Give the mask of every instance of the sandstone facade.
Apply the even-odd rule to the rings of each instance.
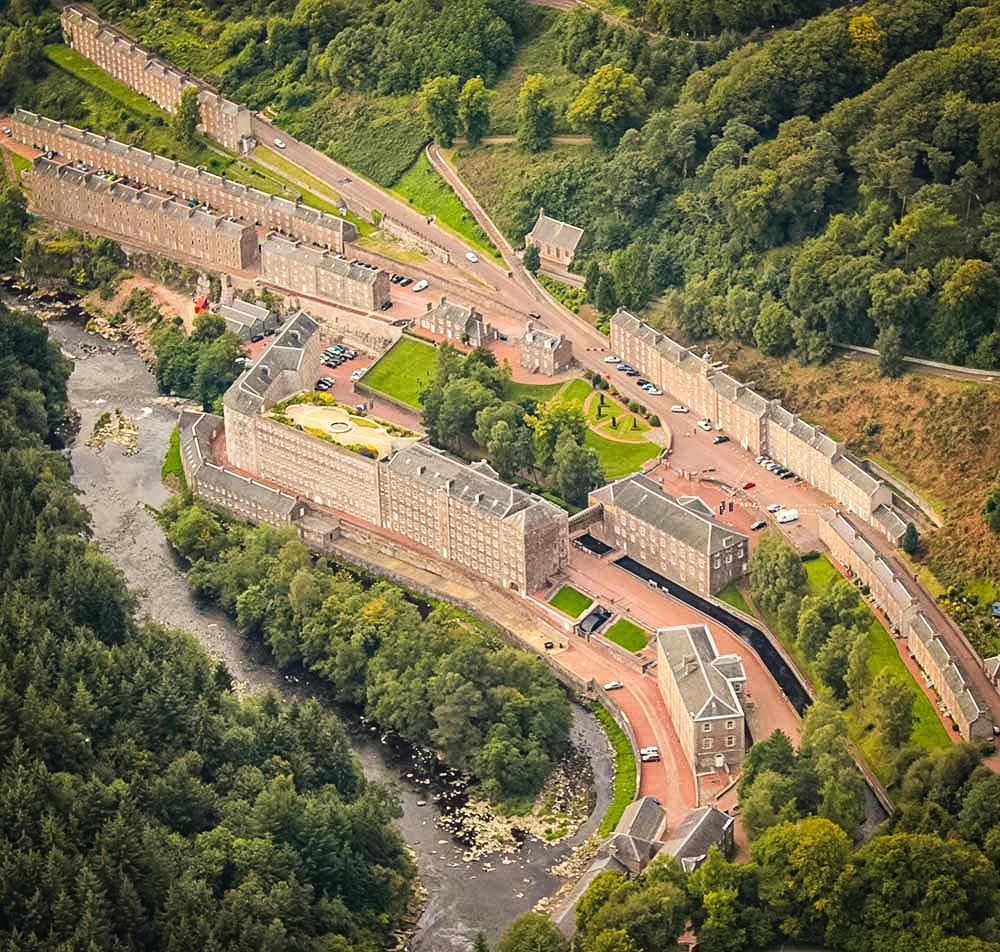
[[[40,216],[137,245],[155,252],[223,269],[238,271],[256,268],[258,259],[258,239],[254,228],[198,208],[192,208],[148,189],[111,181],[93,172],[85,172],[39,157],[34,160],[30,175],[31,207]]]

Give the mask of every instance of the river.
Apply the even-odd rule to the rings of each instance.
[[[322,696],[322,689],[305,678],[286,678],[262,656],[253,653],[223,613],[196,606],[170,547],[146,506],[160,507],[170,496],[160,479],[160,466],[177,415],[175,409],[159,401],[155,381],[131,346],[109,343],[70,321],[51,321],[48,329],[76,363],[69,384],[70,404],[80,415],[80,432],[71,450],[73,480],[91,514],[94,539],[140,595],[141,610],[159,621],[190,631],[209,654],[226,665],[241,692],[273,687],[287,696]],[[413,952],[468,952],[478,929],[494,944],[509,921],[555,891],[564,881],[548,871],[594,832],[610,799],[612,763],[606,739],[594,716],[574,705],[573,741],[591,759],[598,802],[589,820],[573,836],[552,847],[530,838],[516,853],[463,862],[465,848],[437,826],[438,813],[426,787],[410,783],[383,744],[359,730],[352,730],[353,745],[368,779],[396,786],[404,813],[397,826],[413,852],[428,899],[407,948]],[[98,449],[85,445],[100,414],[117,409],[137,423],[137,452],[126,456],[115,442]]]

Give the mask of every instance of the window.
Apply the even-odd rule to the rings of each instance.
[[[707,752],[713,748],[713,738],[703,738],[702,743],[702,749]]]
[[[725,726],[726,730],[732,731],[735,727],[735,720],[727,720]]]
[[[712,730],[712,725],[709,721],[703,724],[703,733],[710,733]]]
[[[726,737],[726,748],[734,748],[736,745],[736,738],[733,734]]]

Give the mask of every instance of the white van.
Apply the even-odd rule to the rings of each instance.
[[[686,414],[689,412],[689,408],[683,405],[674,405],[670,408],[672,413]]]
[[[776,516],[776,522],[780,524],[787,524],[792,523],[798,520],[799,516],[797,509],[793,508],[780,511]]]

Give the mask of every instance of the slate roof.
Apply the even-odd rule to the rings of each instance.
[[[866,471],[862,467],[847,456],[842,455],[834,460],[833,466],[835,470],[870,496],[880,489],[883,484]]]
[[[719,846],[724,843],[728,831],[734,823],[734,817],[712,806],[705,806],[693,810],[685,817],[663,846],[664,851],[678,860],[685,871],[690,872],[702,863],[713,846]]]
[[[571,253],[575,251],[584,233],[583,229],[550,217],[544,214],[544,210],[541,210],[534,226],[529,234],[535,241],[540,242],[563,249]]]
[[[946,684],[968,723],[972,724],[987,711],[986,705],[967,681],[960,666],[950,654],[945,644],[922,612],[918,612],[911,623],[911,628],[915,636],[923,642]],[[928,672],[934,681],[934,672]]]
[[[269,253],[296,260],[310,266],[334,273],[349,280],[363,284],[374,284],[382,270],[353,263],[332,253],[305,243],[293,241],[270,233],[261,248],[262,255]]]
[[[897,543],[901,540],[906,530],[907,523],[889,506],[881,504],[872,513],[873,520],[880,525],[887,536],[893,541]]]
[[[558,346],[562,339],[561,335],[556,334],[544,328],[535,326],[525,333],[522,339],[522,343],[526,346],[531,347],[539,347],[552,350]]]
[[[666,817],[665,812],[657,799],[651,796],[642,796],[630,803],[625,809],[619,822],[616,827],[616,832],[651,842],[656,841]]]
[[[502,518],[522,515],[529,522],[548,520],[562,511],[548,501],[515,488],[488,474],[480,467],[459,461],[434,448],[424,444],[412,444],[397,451],[386,464],[392,472],[420,483],[428,491],[445,493],[450,497]]]
[[[452,302],[443,297],[438,304],[420,316],[422,320],[438,319],[464,332],[468,329],[471,322],[482,320],[482,316],[473,307]]]
[[[305,344],[319,328],[319,324],[303,311],[299,311],[294,317],[290,319],[253,365],[242,373],[226,392],[224,399],[225,406],[245,415],[253,415],[267,408],[264,404],[273,405],[272,395],[280,390],[284,390],[278,400],[291,393],[304,355]]]
[[[733,655],[720,656],[709,631],[704,624],[658,629],[657,638],[686,708],[693,719],[742,716],[743,712],[739,699],[733,687],[733,681],[746,679],[740,659]]]
[[[591,495],[593,500],[615,505],[639,519],[682,541],[698,551],[713,555],[740,541],[747,542],[746,536],[691,507],[683,505],[663,490],[659,484],[640,474],[634,474],[595,490]]]

